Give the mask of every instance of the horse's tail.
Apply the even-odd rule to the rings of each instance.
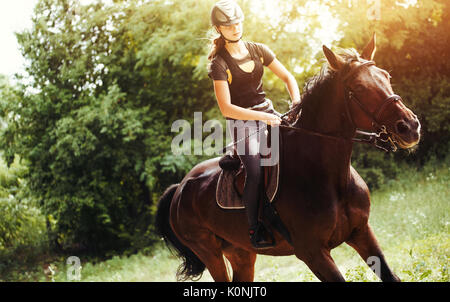
[[[155,223],[157,234],[163,238],[168,248],[176,253],[178,257],[184,261],[177,270],[177,280],[182,281],[193,279],[200,278],[206,267],[205,265],[189,248],[182,244],[173,231],[170,224],[169,219],[170,206],[175,192],[179,184],[173,184],[169,187],[168,187],[160,198],[156,214],[156,219]]]

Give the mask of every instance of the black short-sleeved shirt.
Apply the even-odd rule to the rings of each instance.
[[[266,97],[262,85],[262,78],[264,70],[263,66],[268,66],[275,59],[275,55],[265,44],[243,41],[249,52],[250,58],[247,60],[253,60],[255,64],[252,72],[245,72],[238,66],[239,62],[229,54],[225,48],[221,49],[209,65],[208,68],[208,76],[214,80],[223,80],[228,81],[231,98],[231,103],[240,107],[247,108],[262,103]]]

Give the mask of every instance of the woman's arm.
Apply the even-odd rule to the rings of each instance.
[[[286,84],[293,104],[299,103],[300,101],[300,94],[298,86],[296,80],[289,71],[285,68],[281,62],[280,62],[275,58],[267,67],[279,77]]]
[[[231,98],[229,88],[227,81],[218,81],[214,81],[214,89],[216,97],[220,110],[224,117],[227,117],[239,120],[260,120],[270,125],[275,126],[281,124],[281,119],[276,115],[260,111],[257,111],[244,108],[231,104]]]

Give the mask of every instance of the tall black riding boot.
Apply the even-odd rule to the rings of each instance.
[[[260,165],[260,160],[259,156],[252,156],[249,155],[240,157],[246,167],[247,177],[243,194],[243,199],[246,209],[249,226],[249,234],[250,240],[254,248],[259,249],[269,248],[274,245],[273,238],[271,240],[268,232],[262,223],[258,221],[259,207],[260,197],[263,184],[263,169]]]
[[[270,248],[274,246],[274,239],[269,233],[261,222],[257,222],[259,223],[254,228],[250,228],[249,230],[250,240],[252,244],[255,249],[265,249]]]

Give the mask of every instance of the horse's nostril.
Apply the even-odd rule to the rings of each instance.
[[[409,130],[409,126],[403,121],[398,121],[396,124],[396,128],[398,133],[404,134],[405,133]]]

